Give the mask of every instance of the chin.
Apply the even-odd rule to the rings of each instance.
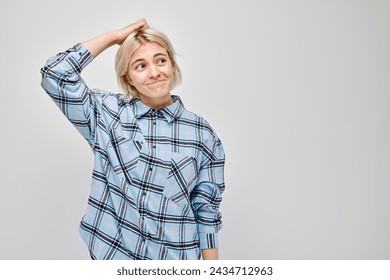
[[[145,96],[151,98],[160,98],[165,97],[170,95],[170,92],[166,93],[156,92],[150,92],[147,94],[142,94]]]
[[[170,95],[170,92],[168,91],[169,92],[165,91],[157,91],[153,92],[150,92],[150,96],[153,97],[162,97]]]

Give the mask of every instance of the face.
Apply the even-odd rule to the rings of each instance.
[[[141,99],[154,101],[159,100],[161,101],[170,99],[170,91],[172,87],[173,77],[173,68],[166,49],[157,43],[153,42],[146,42],[136,49],[130,59],[128,71],[128,82],[137,89]]]

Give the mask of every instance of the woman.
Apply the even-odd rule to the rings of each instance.
[[[92,259],[201,259],[218,259],[218,232],[222,226],[219,207],[224,186],[224,151],[220,140],[208,123],[202,118],[185,109],[179,97],[171,94],[171,89],[180,82],[181,76],[171,44],[164,34],[149,28],[146,20],[142,19],[121,29],[108,32],[79,44],[50,58],[41,70],[42,86],[65,115],[88,142],[94,152],[95,160],[87,211],[80,224],[80,233],[89,250]],[[115,44],[121,45],[116,56],[115,66],[119,82],[125,94],[116,94],[87,87],[80,75],[81,71],[104,50]]]

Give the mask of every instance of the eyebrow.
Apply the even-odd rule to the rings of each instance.
[[[132,67],[135,63],[136,63],[140,61],[146,60],[143,58],[139,58],[141,59],[138,59],[131,64]],[[154,58],[160,55],[166,56],[166,55],[162,53],[158,53],[154,55],[153,58]]]

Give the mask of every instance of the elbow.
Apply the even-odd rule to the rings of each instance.
[[[47,93],[50,87],[49,77],[48,76],[46,71],[48,70],[44,69],[47,67],[45,66],[40,69],[41,77],[41,82],[40,84],[43,89],[44,89]]]
[[[49,78],[50,80],[49,69],[48,64],[45,64],[41,69],[40,67],[41,81],[41,87],[46,90],[49,86],[50,85]]]

